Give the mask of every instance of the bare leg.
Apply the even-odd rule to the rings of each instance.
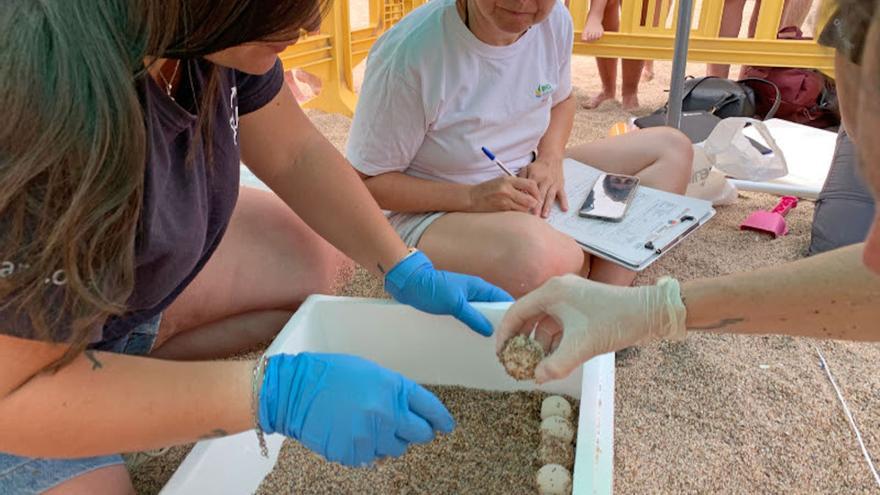
[[[741,28],[743,11],[745,4],[745,0],[725,0],[723,9],[719,34],[720,37],[738,37]],[[728,64],[707,64],[707,75],[717,77],[728,78],[730,67]]]
[[[261,310],[229,317],[203,325],[190,331],[181,331],[170,338],[152,352],[151,356],[161,359],[180,360],[209,360],[225,358],[268,342],[280,331],[293,314],[293,310]]]
[[[761,0],[755,0],[754,7],[750,19],[748,27],[747,35],[749,38],[753,38],[755,34],[758,18],[761,6]],[[785,7],[783,5],[783,13]]]
[[[646,60],[644,64],[642,75],[642,81],[649,82],[653,80],[655,76],[654,69],[654,60]]]
[[[624,110],[631,111],[635,110],[639,107],[638,90],[640,80],[644,64],[644,60],[640,60],[622,59],[622,105]]]
[[[519,297],[538,287],[551,277],[569,273],[588,274],[584,269],[586,256],[580,247],[569,237],[552,228],[543,220],[533,215],[517,212],[471,213],[454,212],[440,217],[426,231],[418,245],[432,260],[438,268],[477,275]]]
[[[630,285],[636,274],[612,263],[586,255],[572,239],[560,233],[536,216],[514,212],[484,213],[456,213],[446,214],[434,222],[426,231],[418,245],[439,268],[477,275],[517,296],[528,293],[553,276],[574,272],[601,282],[623,285]],[[683,192],[689,180],[692,161],[692,146],[689,139],[678,131],[667,128],[652,128],[569,148],[568,156],[610,172],[639,176],[645,185],[673,192]]]
[[[589,109],[597,108],[604,101],[614,99],[616,92],[617,68],[617,59],[597,57],[596,59],[600,78],[602,85],[602,89],[600,93],[590,98],[584,106]],[[605,7],[602,20],[602,26],[606,32],[619,30],[619,0],[608,0]]]
[[[655,9],[653,19],[650,26],[655,27],[661,27],[661,24],[665,23],[668,13],[669,6],[666,7],[666,12],[662,11],[661,1],[655,4]],[[646,60],[645,59],[641,76],[641,81],[650,82],[654,77],[654,60]],[[644,1],[642,5],[641,20],[642,25],[646,25],[647,21],[647,15],[648,3]],[[626,107],[626,99],[624,96],[624,107]]]
[[[785,0],[780,25],[780,29],[785,27],[794,26],[800,28],[802,28],[811,10],[812,4],[812,0]]]
[[[693,149],[690,140],[679,131],[664,127],[659,127],[630,132],[626,134],[576,146],[567,150],[567,155],[576,160],[590,164],[605,171],[640,177],[642,185],[680,194],[684,192],[690,179],[693,159]],[[590,269],[590,279],[616,285],[630,285],[635,277],[635,273],[611,262],[593,257]]]
[[[201,359],[222,357],[252,348],[275,335],[282,327],[292,312],[311,294],[332,293],[338,275],[351,262],[314,232],[273,193],[249,188],[242,188],[238,203],[221,244],[200,274],[164,313],[154,356],[177,359]]]
[[[123,464],[119,464],[94,470],[67,481],[45,492],[44,495],[90,495],[98,493],[110,495],[132,495],[136,493],[133,487],[128,472]]]

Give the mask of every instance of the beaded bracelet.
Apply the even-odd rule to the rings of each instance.
[[[257,436],[261,454],[264,458],[268,458],[268,449],[263,430],[260,425],[259,416],[259,392],[268,357],[263,354],[254,365],[252,383],[252,394],[251,407],[254,418],[254,423],[255,431]]]

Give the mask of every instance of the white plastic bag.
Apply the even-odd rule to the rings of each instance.
[[[715,205],[726,205],[731,204],[737,199],[737,189],[726,178],[724,174],[713,168],[713,164],[700,143],[694,146],[694,157],[692,177],[686,192],[688,196],[710,201]]]
[[[714,166],[718,170],[733,178],[754,181],[764,181],[782,177],[788,174],[788,170],[784,155],[764,123],[756,119],[740,117],[725,118],[719,122],[702,146],[709,160]],[[772,152],[765,155],[753,146],[742,132],[747,124],[753,125]]]

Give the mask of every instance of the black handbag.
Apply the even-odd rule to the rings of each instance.
[[[721,118],[734,117],[755,117],[757,113],[756,91],[751,86],[757,83],[769,86],[775,97],[770,109],[764,117],[764,120],[772,118],[781,100],[781,95],[778,87],[772,82],[765,79],[755,78],[748,78],[737,81],[709,76],[697,78],[690,78],[685,81],[682,105],[683,111],[696,111],[703,110]]]
[[[686,112],[704,110],[721,118],[736,116],[746,116],[750,117],[755,115],[755,95],[753,90],[749,87],[728,79],[707,76],[699,78],[690,78],[685,81],[682,110]]]
[[[749,78],[738,81],[708,76],[699,78],[689,78],[685,81],[680,130],[695,143],[705,140],[720,120],[727,117],[755,117],[757,110],[755,91],[751,88],[751,84],[767,84],[775,90],[776,98],[764,119],[772,118],[781,100],[779,90],[774,83],[758,78]],[[666,125],[667,105],[652,114],[637,119],[633,122],[639,129]],[[764,152],[766,148],[753,141],[756,146]]]

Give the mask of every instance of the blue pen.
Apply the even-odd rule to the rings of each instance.
[[[482,147],[483,153],[491,160],[509,176],[514,177],[515,175],[498,159],[496,157],[488,148]]]

